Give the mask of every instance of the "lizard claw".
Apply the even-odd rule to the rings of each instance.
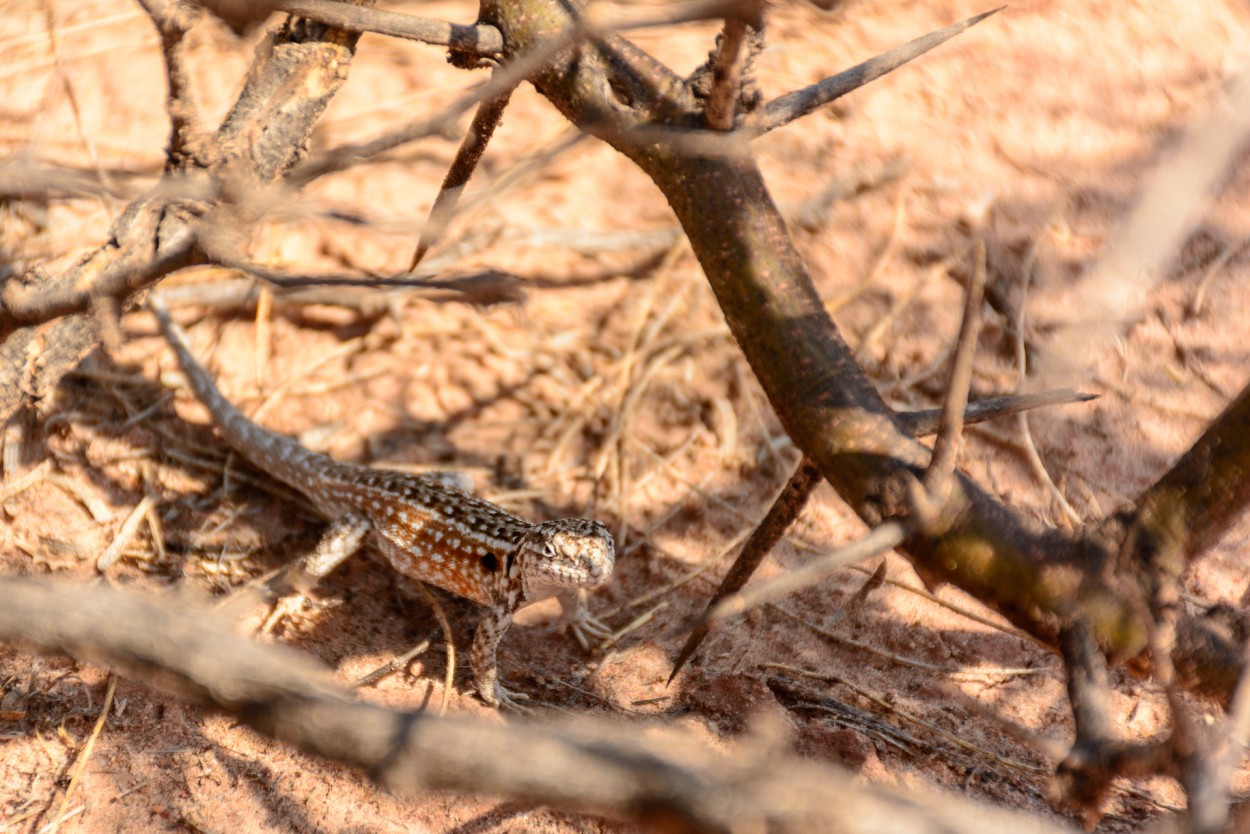
[[[484,702],[497,709],[506,710],[522,715],[534,715],[534,710],[518,702],[530,700],[530,696],[525,693],[508,689],[500,683],[496,682],[490,697],[483,692],[478,692]]]
[[[260,628],[260,633],[270,635],[287,618],[302,612],[307,599],[303,594],[296,593],[284,596],[275,602],[271,611]]]
[[[565,625],[584,650],[589,650],[592,639],[602,642],[607,640],[613,636],[614,632],[607,624],[596,618],[583,608],[569,616]]]
[[[585,590],[579,589],[560,595],[559,600],[563,610],[564,628],[568,629],[583,649],[589,651],[592,640],[603,642],[611,638],[615,634],[609,626],[591,614],[587,607]]]

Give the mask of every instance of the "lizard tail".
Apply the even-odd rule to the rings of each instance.
[[[295,440],[260,427],[250,420],[223,396],[210,375],[192,354],[184,331],[172,318],[167,307],[156,292],[149,294],[148,307],[156,317],[163,333],[173,349],[192,389],[211,414],[213,420],[231,447],[257,466],[277,478],[298,488],[304,488],[312,470],[324,457],[305,448]]]

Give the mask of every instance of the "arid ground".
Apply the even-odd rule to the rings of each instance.
[[[1072,736],[1060,659],[952,587],[928,595],[905,559],[888,555],[888,584],[834,624],[874,561],[714,631],[693,664],[665,686],[682,634],[798,459],[734,342],[663,197],[642,173],[604,144],[578,134],[528,86],[517,92],[433,264],[456,275],[489,268],[520,276],[525,300],[481,306],[414,292],[341,292],[331,304],[214,300],[203,292],[236,274],[199,268],[166,283],[186,293],[174,311],[227,396],[259,421],[338,458],[415,471],[458,470],[484,495],[533,520],[585,514],[605,521],[618,539],[617,577],[590,605],[617,629],[647,616],[609,648],[585,652],[558,625],[555,603],[527,608],[501,647],[502,673],[543,708],[685,729],[718,746],[730,743],[766,713],[785,723],[800,754],[853,769],[866,782],[921,783],[1078,825],[1045,799],[1051,761],[951,694],[957,689],[1002,718],[1061,740]],[[888,401],[902,409],[940,403],[974,241],[987,242],[992,292],[972,385],[974,397],[1072,384],[1101,398],[1032,415],[1027,440],[1015,419],[971,430],[961,467],[1010,506],[1058,527],[1106,516],[1158,477],[1248,378],[1250,165],[1237,156],[1174,247],[1133,277],[1125,304],[1106,309],[1091,296],[1088,276],[1155,173],[1225,99],[1250,54],[1250,9],[1237,2],[1024,0],[892,74],[755,143],[757,157],[835,320]],[[221,601],[252,634],[268,610],[249,585],[315,546],[322,522],[286,490],[225,452],[146,312],[124,315],[119,349],[90,357],[42,410],[8,431],[0,492],[0,572],[72,578]],[[123,678],[67,807],[60,805],[102,708],[108,670],[0,647],[0,831],[43,831],[64,810],[60,831],[618,831],[618,822],[477,796],[391,797],[357,772],[300,753]],[[136,3],[9,0],[0,16],[0,155],[69,167],[105,181],[115,196],[0,205],[0,243],[12,270],[64,267],[106,240],[111,218],[160,174],[168,132],[159,39]],[[244,243],[252,260],[296,274],[403,271],[459,139],[424,140],[320,181],[277,211]],[[447,662],[438,621],[427,602],[375,555],[356,557],[321,585],[314,604],[269,637],[321,660],[346,684],[431,637],[431,649],[358,695],[395,708],[439,708]],[[924,33],[988,9],[971,1],[844,3],[831,13],[789,0],[772,5],[757,81],[768,98],[817,80]],[[438,109],[487,76],[452,68],[436,47],[364,35],[346,84],[314,133],[313,150],[366,139]],[[195,31],[189,61],[206,124],[216,124],[234,100],[262,31],[239,40],[213,21]],[[767,579],[863,534],[864,526],[825,486],[756,576]],[[1243,560],[1250,523],[1240,523],[1184,577],[1196,601],[1241,604],[1250,582]],[[1163,733],[1169,714],[1158,686],[1115,670],[1117,725],[1133,739]],[[1137,828],[1184,801],[1174,782],[1121,782],[1100,828]],[[708,22],[645,31],[630,38],[684,75],[704,61],[718,27]],[[440,593],[460,652],[450,711],[504,721],[472,695],[466,652],[478,611],[471,603]],[[471,23],[474,3],[385,4],[415,14]],[[147,514],[110,568],[96,565],[145,495]],[[1095,341],[1073,324],[1093,317],[1112,337]],[[1017,361],[1019,332],[1031,367],[1022,382]],[[816,706],[815,692],[847,707]]]

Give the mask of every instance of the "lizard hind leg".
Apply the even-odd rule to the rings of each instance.
[[[286,618],[303,609],[309,591],[316,585],[317,581],[327,575],[361,548],[372,526],[366,517],[353,513],[348,513],[333,520],[319,542],[315,550],[296,565],[281,574],[270,583],[271,590],[280,587],[294,589],[294,593],[286,593],[277,600],[261,629],[263,633],[269,634]]]
[[[529,714],[533,711],[517,702],[530,698],[526,694],[510,690],[499,680],[497,664],[497,649],[500,641],[512,622],[514,612],[510,607],[502,605],[487,611],[479,624],[474,637],[471,653],[471,662],[475,685],[479,696],[489,706],[506,709],[523,714]]]

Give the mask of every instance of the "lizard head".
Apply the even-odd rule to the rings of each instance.
[[[522,540],[517,553],[530,591],[557,593],[564,590],[595,587],[609,580],[614,566],[614,545],[612,537],[604,525],[596,521],[578,518],[550,521],[536,525]]]

